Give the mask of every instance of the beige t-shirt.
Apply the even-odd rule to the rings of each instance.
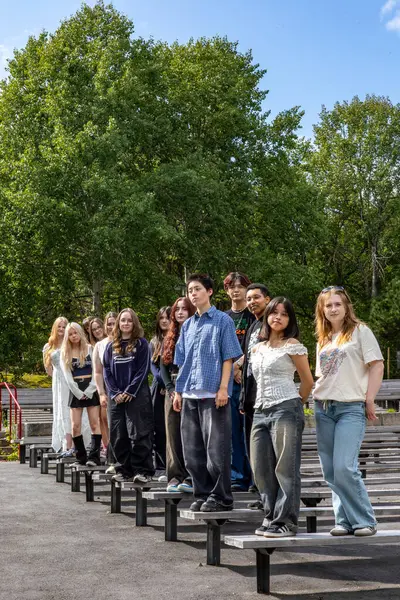
[[[362,324],[355,328],[350,341],[338,346],[336,342],[338,334],[334,335],[332,341],[321,349],[317,348],[316,375],[318,379],[315,386],[313,397],[318,400],[332,400],[346,402],[365,401],[368,384],[368,363],[378,360],[384,360],[378,343],[372,331],[365,325]]]

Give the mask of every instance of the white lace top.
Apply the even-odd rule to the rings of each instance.
[[[294,382],[294,375],[296,368],[290,356],[293,355],[308,355],[306,347],[300,343],[287,343],[278,348],[269,347],[265,342],[261,342],[252,348],[250,358],[253,374],[256,380],[257,390],[255,409],[263,409],[293,398],[299,397],[298,390]]]

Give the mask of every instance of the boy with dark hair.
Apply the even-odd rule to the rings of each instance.
[[[245,414],[245,430],[246,442],[248,453],[250,446],[250,435],[253,418],[256,395],[256,383],[251,371],[249,360],[250,353],[253,346],[261,341],[260,336],[265,311],[267,306],[270,301],[270,293],[268,289],[264,284],[257,283],[253,283],[247,287],[246,296],[246,300],[247,306],[256,319],[250,326],[246,334],[243,351],[242,380],[240,402],[239,408]]]
[[[196,309],[196,313],[182,325],[180,336],[176,345],[174,363],[180,367],[176,383],[174,402],[174,409],[182,412],[181,430],[185,465],[192,478],[195,499],[190,508],[194,511],[210,512],[224,510],[231,510],[233,506],[230,466],[231,450],[231,412],[229,404],[233,381],[232,363],[242,355],[232,319],[224,313],[211,306],[210,300],[214,286],[212,279],[208,275],[194,274],[189,277],[187,284],[188,297]]]
[[[244,435],[244,420],[239,408],[241,385],[241,370],[239,364],[234,362],[234,376],[233,389],[231,398],[232,428],[232,453],[231,468],[232,490],[247,491],[251,482],[251,470],[249,460],[247,456]],[[254,322],[255,317],[248,309],[246,303],[246,292],[247,288],[251,283],[247,275],[240,272],[231,272],[224,278],[224,288],[231,301],[231,308],[226,312],[232,319],[234,323],[238,340],[244,353],[244,345],[246,333],[250,326]]]

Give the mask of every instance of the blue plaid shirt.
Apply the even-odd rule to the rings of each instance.
[[[176,391],[180,393],[201,390],[216,394],[219,390],[222,374],[222,368],[223,362],[229,359],[238,359],[242,354],[241,346],[238,341],[233,320],[226,314],[212,306],[208,311],[199,316],[197,312],[183,324],[175,350],[174,363],[180,367],[176,383]],[[233,376],[232,372],[228,387],[228,396],[232,394]]]

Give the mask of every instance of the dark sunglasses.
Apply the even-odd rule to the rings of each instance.
[[[345,288],[342,286],[332,285],[334,286],[329,286],[323,289],[322,289],[321,293],[324,293],[333,290],[341,291],[345,292]]]

